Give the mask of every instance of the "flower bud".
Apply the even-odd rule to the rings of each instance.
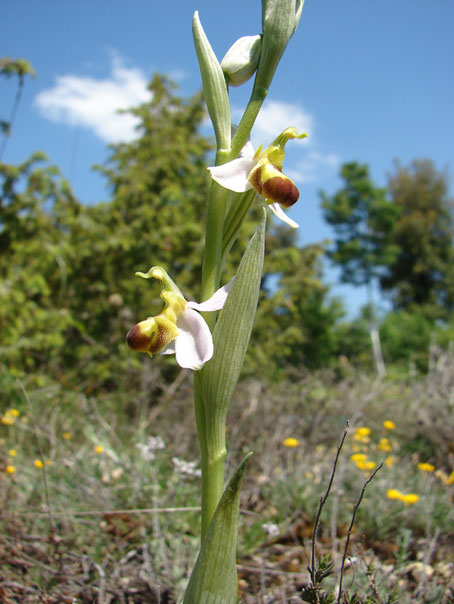
[[[263,39],[263,47],[255,85],[258,88],[262,88],[268,90],[279,62],[291,37],[294,33],[298,25],[301,15],[304,0],[262,0],[262,17]]]
[[[245,36],[238,39],[230,48],[225,55],[221,62],[221,66],[230,86],[239,86],[248,81],[254,74],[257,68],[260,57],[262,42],[262,38],[259,34],[254,36]]]

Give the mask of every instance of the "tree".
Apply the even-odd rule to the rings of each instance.
[[[153,265],[162,265],[175,279],[187,298],[197,300],[202,260],[204,211],[210,178],[206,168],[212,148],[211,140],[199,133],[205,113],[201,95],[182,100],[175,93],[174,86],[166,77],[156,75],[150,85],[153,100],[132,110],[140,119],[137,139],[112,146],[106,164],[98,169],[106,176],[112,196],[112,200],[85,207],[75,199],[68,184],[56,168],[49,165],[40,152],[18,166],[0,164],[0,275],[2,279],[0,318],[1,335],[0,360],[15,375],[40,375],[84,387],[86,391],[131,388],[141,380],[143,368],[149,361],[144,355],[130,355],[125,342],[125,334],[134,323],[160,311],[159,285],[133,277],[136,271],[146,271]],[[263,283],[263,306],[253,349],[257,353],[248,368],[260,365],[266,352],[266,364],[321,366],[333,351],[331,328],[338,311],[327,300],[327,288],[321,281],[320,256],[323,247],[298,248],[293,230],[273,226],[270,219],[267,240],[266,276]],[[226,264],[224,282],[232,276],[258,220],[261,210],[259,202],[251,209]],[[171,374],[178,370],[169,362],[158,358],[154,363],[155,370]],[[262,333],[277,333],[273,346],[265,348]]]
[[[0,76],[8,78],[16,75],[18,87],[8,121],[0,118],[0,130],[4,136],[3,140],[0,144],[0,161],[2,160],[12,128],[19,106],[22,95],[25,80],[25,76],[36,76],[35,71],[31,64],[23,59],[13,59],[5,57],[0,59]]]
[[[342,304],[337,299],[330,299],[328,286],[323,283],[321,258],[324,252],[324,243],[301,247],[297,247],[295,231],[279,225],[269,230],[266,243],[267,249],[261,295],[249,353],[249,365],[256,372],[260,367],[262,374],[270,377],[272,373],[288,367],[315,369],[330,366],[336,358],[338,347],[336,332],[336,323],[344,314]]]
[[[341,170],[344,186],[331,197],[321,191],[322,206],[325,219],[334,227],[335,237],[334,245],[328,252],[329,258],[341,268],[341,281],[359,286],[363,285],[367,286],[371,323],[370,333],[378,373],[383,373],[384,368],[375,316],[373,296],[373,286],[396,256],[398,249],[391,239],[392,228],[398,216],[398,207],[386,199],[386,189],[377,187],[372,183],[367,166],[352,162],[343,165]]]
[[[399,217],[392,227],[392,243],[400,250],[381,276],[381,286],[386,290],[390,291],[395,309],[414,309],[425,314],[430,319],[448,319],[454,308],[454,254],[453,237],[454,233],[453,200],[449,198],[447,179],[446,175],[436,170],[431,160],[419,159],[405,167],[396,162],[394,172],[389,177],[388,189],[394,204],[400,209]]]

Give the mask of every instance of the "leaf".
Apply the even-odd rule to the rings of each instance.
[[[225,420],[232,395],[239,377],[248,345],[255,317],[263,268],[266,215],[265,210],[263,219],[253,236],[243,256],[231,289],[217,322],[213,333],[214,349],[213,358],[203,367],[202,382],[202,391],[205,404],[207,425],[211,424],[219,428],[213,438],[218,439],[218,443],[211,443],[214,450],[219,450],[219,443],[225,436]]]
[[[238,467],[226,488],[218,505],[205,538],[203,542],[184,597],[183,604],[234,604],[237,600],[237,587],[236,554],[238,527],[239,505],[239,494],[242,479],[246,471],[251,452],[243,460]]]

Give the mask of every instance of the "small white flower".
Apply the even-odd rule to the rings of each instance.
[[[155,455],[154,451],[159,450],[165,449],[166,445],[162,438],[159,436],[150,436],[147,440],[146,444],[140,443],[136,444],[136,447],[139,451],[142,458],[146,461],[151,461],[155,459]]]
[[[133,326],[127,334],[128,345],[136,351],[148,353],[151,357],[154,353],[171,354],[175,353],[177,362],[181,367],[196,370],[200,369],[213,355],[213,341],[211,332],[206,322],[199,312],[204,312],[220,310],[224,304],[231,286],[232,281],[215,292],[213,296],[201,303],[187,302],[176,285],[161,267],[153,267],[146,273],[135,273],[144,278],[155,278],[161,280],[163,284],[161,296],[166,305],[162,312],[155,317],[151,317]]]
[[[172,461],[177,471],[182,474],[199,477],[201,476],[201,470],[196,468],[198,462],[196,461],[189,462],[178,458],[173,456]]]
[[[279,533],[279,526],[271,522],[268,523],[266,523],[262,524],[262,529],[266,532],[268,536],[273,537],[277,536]]]

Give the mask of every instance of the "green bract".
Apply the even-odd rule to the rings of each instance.
[[[246,471],[250,453],[242,461],[226,488],[218,505],[207,534],[204,540],[185,594],[183,604],[234,604],[237,600],[237,590],[236,553],[238,526],[239,504],[239,497],[241,482]]]
[[[215,133],[218,149],[228,150],[230,146],[231,123],[229,99],[223,71],[210,44],[201,24],[198,15],[198,11],[195,11],[193,19],[193,34],[194,42],[200,69],[205,100]]]

